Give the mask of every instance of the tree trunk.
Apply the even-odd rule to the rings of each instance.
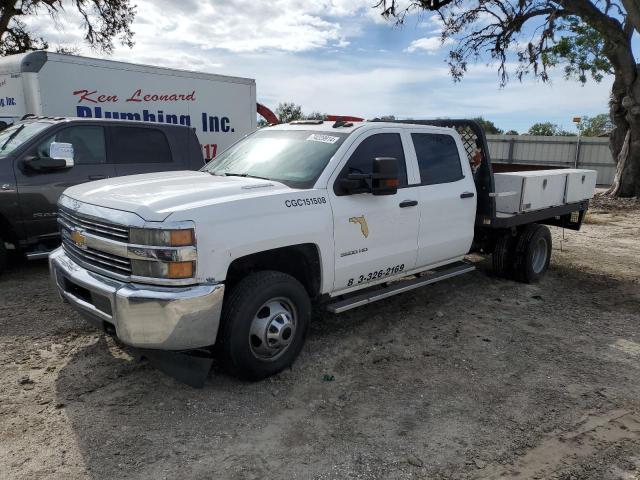
[[[635,86],[639,82],[634,80],[634,85],[628,86],[617,75],[613,85],[610,103],[610,114],[615,127],[610,136],[610,149],[614,159],[618,163],[614,180],[606,195],[617,197],[631,197],[640,196],[640,84]]]

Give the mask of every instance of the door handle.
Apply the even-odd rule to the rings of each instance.
[[[96,180],[105,179],[109,177],[106,175],[89,175],[88,178],[90,180]]]
[[[415,206],[418,204],[418,201],[414,200],[404,200],[406,201],[402,201],[399,205],[400,208],[405,208]]]
[[[460,198],[470,198],[474,197],[475,194],[472,192],[462,192],[464,193],[460,194]]]

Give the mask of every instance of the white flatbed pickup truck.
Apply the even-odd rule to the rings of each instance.
[[[313,302],[337,313],[475,269],[463,259],[468,252],[492,254],[496,274],[526,282],[538,281],[548,268],[552,241],[546,224],[579,230],[593,192],[594,172],[583,170],[549,171],[508,184],[511,191],[497,191],[484,133],[476,122],[462,120],[390,122],[304,121],[260,129],[236,143],[198,172],[163,172],[97,181],[68,188],[59,201],[63,246],[50,255],[50,271],[61,296],[88,319],[132,347],[184,352],[213,346],[234,374],[253,379],[269,376],[292,364],[303,346]],[[516,196],[515,211],[496,211],[496,200]]]

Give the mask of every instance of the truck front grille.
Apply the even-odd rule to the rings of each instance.
[[[122,242],[128,242],[129,238],[129,229],[124,226],[96,219],[62,207],[60,207],[58,215],[59,220],[64,228],[66,223],[67,228],[81,229],[98,236]]]
[[[115,273],[115,274],[127,276],[131,275],[131,263],[130,259],[114,255],[93,249],[89,247],[85,248],[78,248],[63,230],[62,241],[63,249],[70,257],[80,264],[88,267],[92,266]]]
[[[62,245],[64,250],[73,260],[87,268],[105,272],[109,272],[121,277],[128,277],[132,274],[131,259],[85,246],[78,246],[71,237],[72,231],[79,231],[89,233],[96,236],[125,243],[129,238],[129,231],[127,227],[96,219],[65,208],[60,208],[58,218],[61,229]]]

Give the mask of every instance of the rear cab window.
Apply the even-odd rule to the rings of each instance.
[[[411,138],[416,154],[419,170],[422,185],[431,185],[455,182],[464,178],[457,144],[454,138],[450,135],[446,134],[423,132],[411,132]]]
[[[113,162],[117,164],[162,163],[172,163],[172,156],[170,146],[166,135],[161,129],[150,127],[128,126],[114,126],[110,128],[111,141],[110,156]]]

